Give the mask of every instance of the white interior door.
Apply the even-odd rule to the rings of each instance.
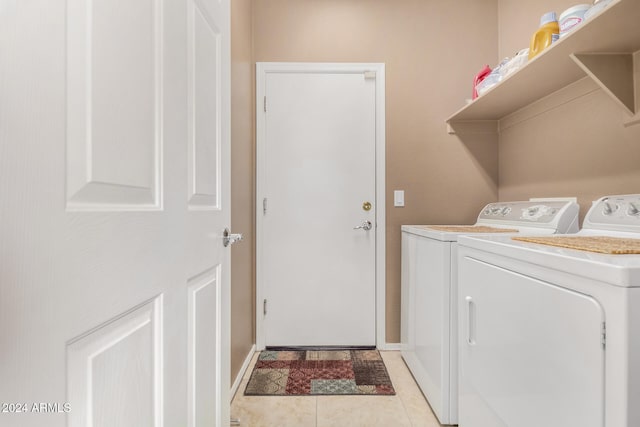
[[[116,0],[107,2],[86,0],[3,1],[0,5],[0,326],[0,403],[0,426],[143,427],[228,425],[229,359],[229,250],[222,246],[222,231],[229,222],[229,1]]]
[[[225,230],[230,224],[230,0],[187,0],[187,158],[188,196],[186,264],[187,277],[187,347],[188,427],[229,425],[230,396],[230,248],[223,243]]]
[[[264,79],[264,95],[261,113],[264,125],[258,136],[259,152],[259,268],[259,285],[263,296],[261,317],[264,321],[264,345],[269,346],[376,345],[376,240],[382,238],[375,227],[380,225],[376,187],[376,98],[377,94],[376,73],[353,70],[318,69],[312,65],[307,69],[267,72],[257,77]]]

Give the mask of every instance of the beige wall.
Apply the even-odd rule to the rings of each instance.
[[[232,0],[231,5],[231,108],[232,208],[231,226],[233,231],[243,233],[245,240],[232,247],[231,324],[231,377],[233,382],[255,340],[254,335],[254,240],[254,149],[253,140],[254,130],[253,80],[251,10],[251,0]]]
[[[499,7],[498,11],[499,21],[499,39],[498,39],[500,58],[509,57],[513,56],[520,49],[529,47],[530,39],[534,32],[538,29],[541,17],[545,12],[555,11],[558,17],[566,9],[578,3],[588,3],[588,1],[564,0],[499,0]]]
[[[497,144],[489,138],[476,138],[474,142],[464,146],[457,138],[446,134],[445,118],[463,105],[464,99],[470,97],[472,78],[483,64],[497,61],[497,0],[467,0],[454,2],[422,0],[253,0],[254,60],[258,62],[382,62],[386,64],[387,254],[387,271],[386,316],[387,342],[400,342],[400,225],[415,223],[465,223],[473,221],[483,204],[497,199]],[[405,190],[406,208],[393,208],[393,190]]]
[[[585,214],[593,200],[603,195],[633,193],[640,193],[640,126],[625,128],[622,124],[623,112],[599,89],[589,82],[580,82],[581,89],[561,91],[546,101],[550,107],[532,112],[530,118],[501,133],[499,148],[499,196],[501,200],[507,200],[549,196],[577,196],[581,205],[581,218]],[[558,14],[576,2],[572,0],[524,2],[516,0],[499,0],[501,56],[508,55],[519,48],[535,29],[539,16],[546,11],[555,9]],[[561,102],[562,94],[571,93],[576,99],[568,103]],[[517,25],[526,16],[533,16],[536,20],[526,25]]]
[[[233,229],[245,233],[246,241],[233,247],[232,294],[232,378],[234,378],[254,341],[254,165],[253,62],[258,61],[385,62],[387,69],[387,326],[387,342],[399,342],[400,294],[400,225],[412,223],[463,223],[473,221],[482,204],[494,200],[517,200],[531,197],[577,195],[585,213],[591,200],[605,194],[640,192],[640,127],[623,128],[622,113],[604,93],[587,84],[573,93],[576,99],[563,105],[552,96],[548,108],[531,113],[529,118],[501,133],[499,146],[491,136],[463,136],[465,143],[445,133],[444,120],[468,99],[472,77],[484,63],[492,65],[527,45],[543,13],[554,9],[558,14],[576,2],[572,0],[545,0],[539,1],[501,0],[441,2],[418,0],[232,0],[232,129]],[[393,208],[391,196],[396,188],[406,190],[406,208]]]

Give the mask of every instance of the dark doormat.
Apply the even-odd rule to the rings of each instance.
[[[315,350],[261,351],[248,383],[244,394],[257,396],[344,395],[396,395],[383,360],[377,350]]]

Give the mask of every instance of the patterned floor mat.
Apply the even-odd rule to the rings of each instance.
[[[314,350],[274,351],[268,350],[260,353],[244,393],[246,395],[264,396],[303,395],[396,395],[383,360],[377,350]]]

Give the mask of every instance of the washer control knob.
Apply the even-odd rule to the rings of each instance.
[[[631,216],[639,216],[640,214],[640,210],[634,203],[630,202],[627,210],[627,214]]]
[[[616,204],[612,205],[608,202],[604,202],[603,214],[608,216],[609,215],[613,214],[614,212],[618,210],[619,206]]]
[[[508,206],[506,206],[501,209],[501,214],[504,216],[511,212],[511,208]]]

